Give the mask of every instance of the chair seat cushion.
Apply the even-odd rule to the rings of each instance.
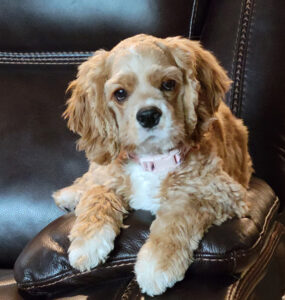
[[[124,222],[129,227],[122,230],[115,242],[115,247],[105,263],[89,271],[81,273],[70,266],[67,253],[69,245],[68,235],[75,219],[74,214],[67,214],[54,221],[44,229],[25,247],[15,264],[15,277],[19,288],[33,294],[45,294],[100,282],[117,278],[129,276],[133,270],[137,253],[149,235],[149,228],[154,216],[145,211],[139,210],[131,212]],[[235,277],[247,270],[256,260],[260,252],[269,238],[278,209],[279,201],[270,187],[262,180],[253,177],[250,186],[247,199],[250,209],[247,216],[241,219],[235,218],[227,221],[220,226],[212,226],[205,235],[194,255],[194,261],[190,267],[189,272],[196,273],[203,273],[226,276],[230,275]]]

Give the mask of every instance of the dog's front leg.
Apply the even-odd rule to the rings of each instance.
[[[135,269],[136,277],[139,285],[144,292],[151,296],[163,293],[168,287],[172,287],[177,281],[181,281],[184,277],[186,271],[192,262],[194,249],[196,250],[205,232],[214,221],[215,217],[207,214],[200,213],[198,208],[190,207],[177,202],[177,205],[165,207],[158,211],[156,220],[152,224],[149,238],[139,252]]]
[[[123,214],[126,212],[124,202],[112,191],[103,186],[96,186],[86,192],[85,192],[75,210],[76,219],[69,236],[71,243],[68,251],[70,264],[75,268],[81,271],[89,270],[92,268],[105,261],[108,255],[113,248],[116,235],[118,234],[123,223]]]
[[[149,238],[139,252],[135,269],[137,280],[143,292],[145,292],[150,295],[155,295],[163,293],[167,288],[172,286],[178,281],[182,280],[193,259],[193,253],[198,247],[199,243],[211,225],[215,224],[219,225],[229,218],[234,216],[243,217],[246,213],[247,209],[245,200],[246,196],[246,190],[226,173],[221,170],[213,174],[206,174],[204,178],[189,179],[184,176],[179,180],[184,183],[167,188],[167,196],[157,213],[156,219],[151,225]],[[170,187],[171,182],[168,183]]]

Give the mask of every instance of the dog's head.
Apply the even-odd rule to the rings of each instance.
[[[77,79],[70,84],[72,95],[67,104],[67,108],[64,115],[68,120],[69,128],[80,135],[78,145],[80,150],[85,150],[89,160],[102,164],[106,164],[117,157],[121,149],[149,154],[162,153],[176,147],[182,143],[197,142],[207,130],[214,114],[217,110],[220,102],[230,85],[230,81],[225,72],[211,53],[203,49],[199,43],[178,37],[162,39],[146,35],[138,35],[123,41],[109,52],[101,50],[97,52],[79,67]]]

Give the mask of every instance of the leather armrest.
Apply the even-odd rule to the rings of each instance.
[[[89,271],[81,273],[70,266],[68,261],[67,250],[69,246],[68,235],[75,218],[73,214],[64,215],[50,224],[35,237],[24,249],[16,261],[14,271],[16,280],[20,289],[32,294],[42,294],[58,292],[82,286],[122,277],[130,276],[139,250],[149,235],[149,226],[154,218],[146,211],[134,211],[125,219],[125,224],[130,226],[122,231],[116,240],[114,249],[105,263]],[[204,273],[217,275],[236,276],[245,271],[254,263],[267,240],[270,234],[278,209],[279,201],[270,187],[262,180],[253,178],[248,193],[248,199],[250,210],[247,216],[241,219],[228,220],[220,226],[212,226],[206,234],[194,256],[195,260],[190,267],[189,272],[194,273]]]

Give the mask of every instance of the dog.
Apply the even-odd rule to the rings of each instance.
[[[242,121],[234,116],[222,100],[230,87],[231,81],[215,57],[201,46],[199,42],[180,37],[162,38],[141,34],[122,41],[110,51],[100,50],[80,66],[77,77],[69,86],[71,93],[64,116],[68,121],[68,127],[80,136],[77,147],[85,152],[90,164],[88,172],[69,186],[54,193],[55,202],[62,209],[75,212],[76,219],[69,236],[71,243],[68,252],[71,266],[81,271],[89,270],[104,262],[114,246],[114,241],[123,225],[123,217],[131,209],[147,210],[156,216],[151,225],[149,237],[138,253],[135,269],[136,279],[142,291],[151,296],[160,294],[183,278],[193,259],[193,254],[207,230],[214,224],[218,225],[233,217],[244,217],[247,211],[246,194],[252,172],[252,164],[248,149],[248,132]]]

